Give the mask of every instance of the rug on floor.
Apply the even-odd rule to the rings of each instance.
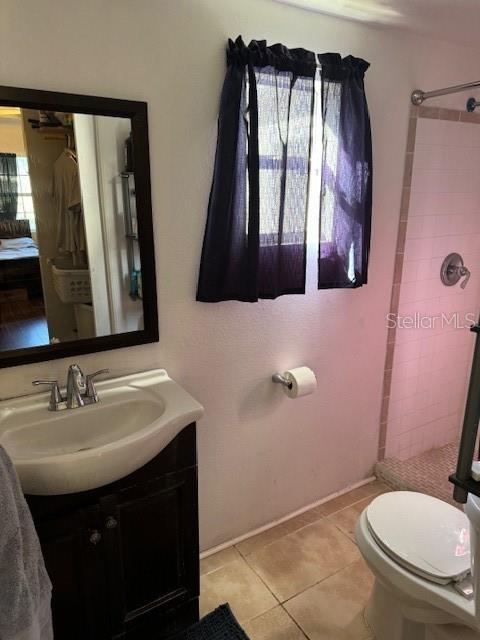
[[[433,449],[407,460],[401,460],[394,458],[388,458],[376,464],[374,471],[375,475],[395,490],[406,490],[415,491],[431,495],[460,508],[458,504],[453,499],[453,485],[448,481],[448,476],[455,471],[459,446],[458,442],[453,442],[437,449]]]
[[[175,640],[250,640],[239,624],[233,614],[228,603],[221,605],[213,611],[205,616],[197,623],[187,629],[177,636],[175,636]]]

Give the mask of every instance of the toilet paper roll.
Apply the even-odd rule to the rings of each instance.
[[[311,394],[316,390],[317,384],[316,376],[310,368],[304,366],[289,370],[284,373],[284,377],[288,381],[289,385],[283,387],[285,392],[288,397],[293,399]]]

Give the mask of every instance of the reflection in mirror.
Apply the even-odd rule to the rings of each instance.
[[[46,111],[0,106],[0,351],[11,350],[143,330],[142,277],[138,241],[134,175],[132,163],[131,123],[129,118]]]

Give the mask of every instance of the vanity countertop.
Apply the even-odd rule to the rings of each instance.
[[[56,495],[89,490],[117,480],[140,468],[162,451],[185,426],[198,420],[203,414],[203,407],[162,369],[158,369],[100,381],[96,386],[100,402],[73,409],[48,411],[48,394],[42,393],[0,402],[0,443],[6,449],[13,461],[25,492],[34,495]]]

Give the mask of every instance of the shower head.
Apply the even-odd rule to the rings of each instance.
[[[478,101],[473,97],[471,97],[467,100],[466,105],[466,111],[471,112],[475,111],[476,107],[480,106],[480,101]]]

